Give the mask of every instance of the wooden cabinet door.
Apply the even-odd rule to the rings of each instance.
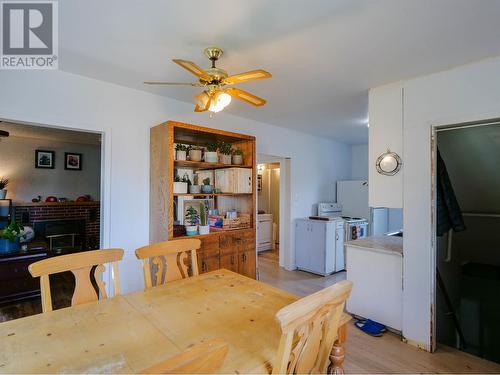
[[[256,279],[256,253],[253,249],[249,251],[243,251],[238,254],[238,272],[243,275],[252,278]]]
[[[217,270],[221,267],[220,266],[219,257],[213,257],[215,256],[208,257],[204,256],[203,252],[198,258],[198,260],[199,274],[204,273]]]
[[[220,268],[223,268],[234,272],[238,272],[238,253],[231,253],[233,254],[228,254],[220,256]]]

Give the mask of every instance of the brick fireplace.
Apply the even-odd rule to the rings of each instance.
[[[91,202],[80,202],[28,203],[19,203],[14,206],[14,214],[16,221],[22,225],[34,227],[38,223],[45,221],[57,221],[64,222],[64,220],[71,222],[77,220],[82,222],[83,229],[85,237],[85,243],[83,244],[85,249],[98,249],[100,246],[100,202],[93,201]]]

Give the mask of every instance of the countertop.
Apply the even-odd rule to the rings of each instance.
[[[375,251],[392,253],[392,254],[396,253],[403,256],[403,238],[395,236],[384,236],[371,236],[360,239],[355,240],[346,242],[347,247],[356,247],[368,249]]]

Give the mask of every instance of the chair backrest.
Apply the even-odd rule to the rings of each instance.
[[[326,373],[329,362],[329,356],[337,336],[341,316],[347,299],[352,289],[352,281],[342,281],[288,305],[277,312],[276,317],[281,327],[282,334],[277,354],[273,368],[273,374],[310,373]]]
[[[222,365],[228,351],[228,345],[216,339],[197,345],[196,345],[182,353],[172,357],[147,369],[143,370],[141,374],[181,374],[185,373],[196,374],[205,374],[214,373],[218,371]]]
[[[142,247],[135,251],[137,258],[143,260],[144,280],[146,289],[155,286],[161,285],[167,282],[189,277],[189,273],[194,276],[199,274],[196,251],[201,245],[200,239],[184,239],[182,240],[174,240],[161,242]]]
[[[120,294],[118,267],[118,263],[123,257],[124,250],[120,249],[107,249],[103,250],[96,250],[52,257],[31,264],[28,269],[33,277],[40,277],[42,304],[42,308],[43,312],[52,311],[52,305],[50,287],[49,275],[67,271],[71,271],[75,278],[75,289],[72,297],[71,306],[98,300],[98,295],[92,283],[90,274],[93,267],[97,266],[93,273],[100,294],[103,299],[107,298],[107,294],[105,288],[105,283],[102,279],[102,274],[105,270],[105,263],[112,263],[114,291],[114,295]]]

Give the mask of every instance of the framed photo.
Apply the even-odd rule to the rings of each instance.
[[[53,151],[41,150],[35,150],[35,168],[50,169],[54,169],[55,156],[55,152]]]
[[[65,155],[65,169],[68,170],[81,170],[82,168],[82,154],[78,153],[70,153],[66,152]]]

